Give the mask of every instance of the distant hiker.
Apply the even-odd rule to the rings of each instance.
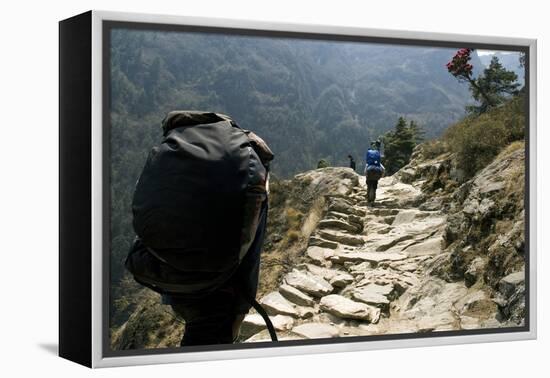
[[[366,161],[365,172],[367,188],[367,200],[369,204],[373,204],[375,200],[378,181],[385,173],[385,169],[381,162],[381,156],[380,151],[381,143],[378,139],[377,141],[371,143],[371,147],[367,151],[365,159]]]
[[[135,189],[132,206],[133,226],[137,236],[124,264],[138,282],[162,294],[163,303],[171,305],[175,313],[185,319],[185,330],[180,346],[232,343],[237,340],[239,328],[251,305],[264,317],[273,340],[276,340],[275,331],[264,310],[255,300],[259,277],[260,255],[266,230],[268,203],[267,187],[269,164],[274,155],[264,141],[253,133],[242,129],[226,115],[205,112],[175,111],[169,113],[162,123],[164,137],[160,145],[152,149]]]
[[[349,163],[349,167],[352,168],[355,172],[356,168],[356,163],[352,155],[348,155]]]

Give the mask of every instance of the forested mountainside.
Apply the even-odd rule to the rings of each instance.
[[[251,129],[267,140],[277,156],[272,171],[280,177],[286,177],[315,167],[319,159],[326,159],[332,165],[345,165],[347,155],[362,156],[369,141],[393,127],[400,116],[417,121],[427,132],[428,137],[439,135],[444,129],[464,115],[464,107],[471,99],[466,85],[459,84],[446,71],[445,64],[453,55],[454,49],[267,38],[187,33],[114,30],[112,34],[112,91],[113,153],[122,159],[131,155],[134,163],[141,163],[143,159],[133,159],[136,152],[142,156],[159,137],[158,125],[168,111],[176,109],[199,109],[226,113],[234,118],[242,127]],[[473,62],[475,67],[482,67],[476,55]]]
[[[189,33],[139,31],[118,29],[111,32],[111,126],[112,262],[111,277],[114,285],[122,278],[123,268],[122,263],[131,242],[132,234],[130,206],[134,186],[149,151],[161,138],[160,123],[167,112],[176,109],[196,109],[220,112],[230,115],[243,127],[255,131],[266,140],[276,155],[272,168],[273,177],[285,178],[316,167],[318,160],[325,159],[332,165],[346,165],[346,155],[353,154],[359,162],[369,141],[394,126],[400,115],[416,120],[430,135],[438,135],[451,123],[463,116],[465,104],[471,99],[467,87],[448,75],[445,65],[455,50],[448,49],[266,38]],[[481,66],[475,55],[474,64]]]

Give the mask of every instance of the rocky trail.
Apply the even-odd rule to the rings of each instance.
[[[447,220],[441,211],[427,210],[419,203],[421,182],[403,183],[392,177],[380,179],[375,206],[366,206],[366,187],[363,182],[346,195],[327,196],[326,211],[309,239],[305,262],[296,266],[284,276],[278,289],[262,297],[260,301],[272,319],[280,340],[358,336],[455,330],[502,326],[496,318],[497,308],[485,287],[478,285],[467,287],[463,281],[447,282],[430,273],[443,253],[443,237]],[[258,314],[252,313],[246,316],[241,331],[241,340],[245,342],[270,341],[263,319]]]
[[[272,186],[268,237],[264,246],[260,276],[259,298],[275,326],[280,340],[416,333],[523,326],[526,317],[525,276],[524,144],[512,144],[488,165],[468,180],[462,179],[449,153],[432,157],[417,149],[410,163],[392,176],[380,179],[375,206],[367,206],[364,178],[348,168],[331,167],[303,172],[290,179],[274,182]],[[169,306],[161,303],[159,295],[127,278],[120,289],[127,295],[115,303],[118,307],[116,320],[120,325],[112,329],[111,344],[114,350],[142,348],[173,347],[179,345],[185,322],[176,317]],[[238,342],[271,341],[263,320],[258,313],[251,312],[245,317]]]

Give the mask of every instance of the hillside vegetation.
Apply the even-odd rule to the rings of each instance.
[[[525,137],[525,115],[526,105],[524,96],[520,95],[512,98],[505,104],[480,115],[470,115],[448,128],[440,138],[422,144],[419,148],[425,158],[431,158],[444,153],[452,153],[455,166],[462,180],[472,177],[475,173],[486,166],[506,147],[515,141],[523,141]]]

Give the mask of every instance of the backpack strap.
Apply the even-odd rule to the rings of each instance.
[[[239,285],[239,289],[238,291],[243,298],[258,312],[263,319],[265,323],[271,338],[272,342],[277,342],[278,339],[275,328],[269,317],[267,313],[260,303],[259,304],[254,297],[250,295]]]
[[[269,332],[271,339],[273,342],[277,342],[278,340],[276,332],[274,326],[264,308],[253,298],[251,298],[249,302],[253,307],[262,317],[263,318]]]

